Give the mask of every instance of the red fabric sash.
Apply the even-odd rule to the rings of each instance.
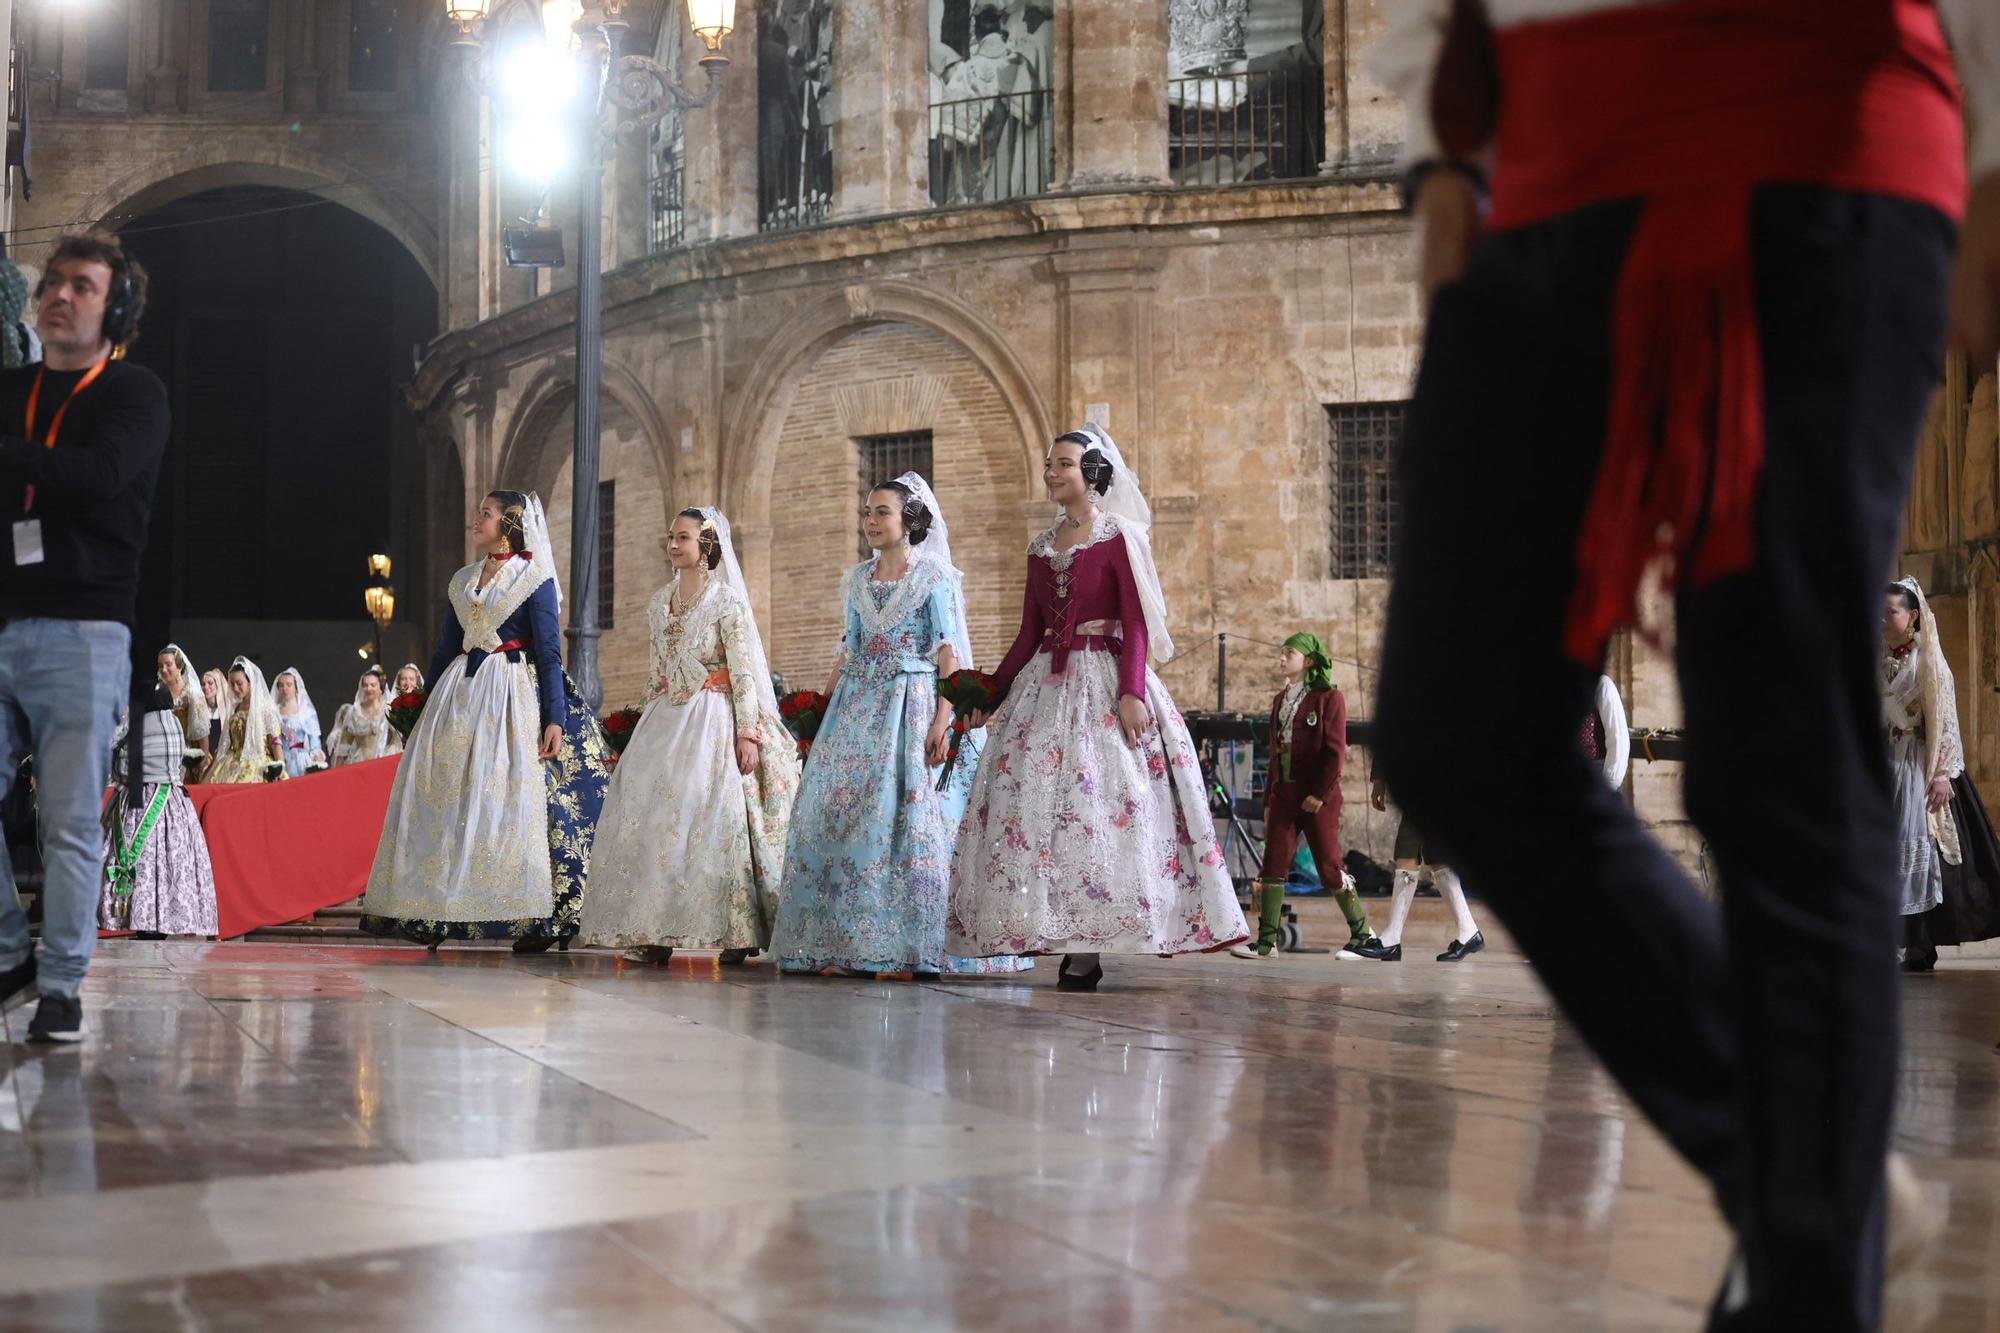
[[[1516,228],[1617,198],[1645,201],[1613,298],[1611,330],[1614,369],[1602,463],[1577,542],[1578,578],[1565,635],[1565,652],[1595,670],[1611,633],[1636,619],[1638,591],[1650,565],[1701,584],[1746,570],[1754,563],[1756,498],[1764,455],[1763,389],[1749,221],[1751,188],[1760,183],[1807,183],[1916,200],[1959,218],[1966,191],[1959,100],[1948,51],[1929,0],[1671,0],[1504,28],[1495,35],[1500,85],[1491,225]]]

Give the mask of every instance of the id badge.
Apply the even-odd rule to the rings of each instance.
[[[41,564],[45,557],[41,522],[35,519],[25,519],[13,523],[13,546],[14,564],[18,567]]]

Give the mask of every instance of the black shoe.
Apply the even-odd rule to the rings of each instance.
[[[1436,957],[1438,962],[1454,962],[1461,961],[1468,956],[1483,950],[1485,945],[1482,932],[1475,931],[1469,939],[1462,942],[1455,939],[1447,950]]]
[[[720,952],[719,963],[726,966],[740,966],[746,963],[749,957],[757,953],[756,949],[741,948],[737,949],[725,949]]]
[[[36,1044],[55,1043],[75,1044],[82,1041],[87,1033],[79,998],[52,993],[42,993],[37,1010],[29,1026],[28,1041]]]
[[[512,952],[518,955],[533,955],[545,953],[558,942],[552,936],[541,936],[539,937],[526,937],[515,940],[512,945]]]
[[[32,950],[21,964],[0,973],[0,1014],[26,1005],[39,997],[36,983],[38,970],[36,958]]]
[[[168,937],[162,932],[141,930],[134,933],[136,939],[148,941],[163,941]]]
[[[1401,962],[1402,948],[1401,944],[1385,946],[1378,937],[1370,937],[1367,941],[1360,943],[1349,943],[1347,950],[1365,959],[1387,962]]]
[[[1090,972],[1073,974],[1069,971],[1070,959],[1066,954],[1060,963],[1057,990],[1061,992],[1094,992],[1103,976],[1102,963],[1094,964]]]

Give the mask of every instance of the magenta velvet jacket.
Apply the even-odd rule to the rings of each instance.
[[[1072,650],[1116,651],[1120,660],[1120,693],[1145,699],[1148,633],[1125,542],[1114,518],[1100,516],[1090,541],[1062,553],[1054,549],[1052,529],[1031,544],[1022,624],[1016,639],[995,673],[1003,698],[1022,669],[1045,647],[1052,653],[1051,671],[1062,672]],[[1122,631],[1122,642],[1112,637]]]

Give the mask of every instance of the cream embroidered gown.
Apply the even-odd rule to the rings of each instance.
[[[780,719],[763,705],[753,680],[752,623],[739,592],[712,574],[692,605],[675,614],[672,603],[679,577],[655,594],[647,610],[652,633],[654,691],[613,774],[595,844],[582,932],[585,943],[616,947],[653,946],[694,949],[769,948],[791,808],[800,781],[796,745]],[[760,742],[760,762],[749,776],[738,772],[735,746],[739,736]]]
[[[576,933],[594,827],[606,781],[602,733],[562,671],[555,582],[528,561],[514,561],[483,590],[476,583],[485,562],[462,569],[449,584],[449,604],[431,674],[435,682],[399,767],[364,903],[363,930],[426,939],[570,937]],[[553,722],[566,733],[556,760],[537,757],[542,729]]]

